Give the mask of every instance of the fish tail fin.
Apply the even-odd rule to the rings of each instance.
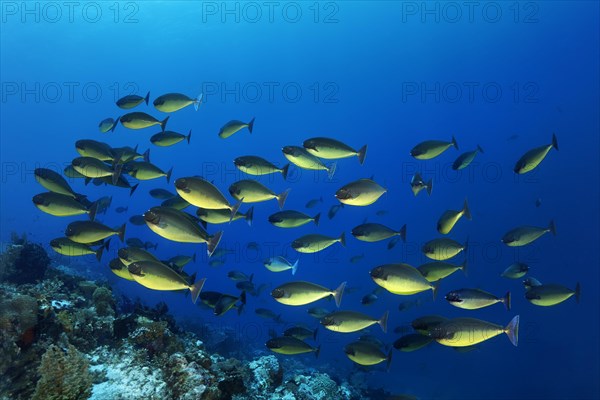
[[[240,302],[244,305],[246,304],[247,298],[246,291],[242,291],[239,298]]]
[[[337,163],[335,162],[331,164],[327,169],[328,174],[328,178],[329,180],[333,179],[333,177],[336,171],[337,165]]]
[[[130,194],[128,195],[132,196],[134,192],[135,192],[139,185],[139,183],[136,184],[130,188]]]
[[[390,349],[387,356],[386,370],[389,371],[390,365],[391,365],[392,357],[392,353],[393,355],[392,349]]]
[[[108,239],[103,243],[102,247],[107,251],[109,250],[110,241],[112,240]]]
[[[399,231],[399,235],[403,242],[406,243],[406,224],[404,224]]]
[[[549,224],[548,230],[555,236],[556,236],[556,227],[554,221],[555,220],[551,220]]]
[[[173,168],[172,166],[168,171],[166,175],[166,179],[168,184],[170,183],[170,179],[172,174]]]
[[[277,196],[277,200],[280,210],[283,209],[286,200],[291,190],[290,187],[283,192]]]
[[[297,271],[299,263],[299,259],[300,261],[299,257],[292,266],[291,271],[293,276],[294,275],[295,275]]]
[[[244,198],[241,198],[231,209],[231,213],[229,221],[231,223],[239,210],[240,207],[243,202]]]
[[[192,130],[191,128],[186,138],[187,139],[187,143],[190,144],[190,142],[192,134]]]
[[[207,242],[207,248],[208,256],[210,257],[216,249],[220,241],[223,234],[223,231],[219,231],[213,235]]]
[[[202,278],[190,286],[191,296],[192,302],[195,304],[204,285],[206,280],[206,278]]]
[[[124,223],[118,230],[118,235],[121,241],[121,242],[125,242],[125,235],[126,227],[126,223]]]
[[[146,162],[150,162],[150,149],[148,149],[143,153],[142,157],[143,155],[143,160]]]
[[[316,341],[318,333],[318,325],[313,332],[313,340],[315,340]]]
[[[118,124],[120,117],[117,117],[114,122],[112,128],[109,130],[112,132],[114,132],[115,129]]]
[[[106,244],[104,244],[95,252],[96,260],[100,262],[104,251],[106,247],[105,248]]]
[[[337,307],[339,308],[340,306],[344,290],[346,286],[347,282],[342,282],[339,286],[334,292],[333,294],[335,301]]]
[[[240,316],[242,314],[246,304],[244,303],[241,304],[241,305],[237,307],[237,315]]]
[[[123,168],[123,164],[119,162],[114,167],[112,177],[112,184],[115,185],[118,181],[119,177],[121,174]]]
[[[580,301],[581,293],[581,286],[579,282],[577,282],[575,290],[575,298],[577,303],[581,302]]]
[[[288,171],[289,171],[290,164],[289,163],[282,167],[281,172],[282,175],[284,180],[287,180]]]
[[[245,219],[249,226],[252,226],[253,216],[254,207],[250,207],[246,213],[245,215]]]
[[[388,243],[387,245],[387,249],[390,250],[396,246],[396,245],[400,240],[401,239],[397,236],[398,237],[393,237]]]
[[[430,196],[432,191],[432,179],[431,179],[426,183],[426,187],[428,195]]]
[[[483,154],[484,152],[483,148],[479,145],[477,145],[477,150],[481,153]]]
[[[465,198],[463,209],[462,211],[464,216],[469,220],[472,220],[472,216],[470,211],[467,199]]]
[[[254,116],[248,124],[248,129],[250,133],[251,135],[253,131],[253,125],[255,121],[255,117]]]
[[[502,300],[508,312],[509,311],[511,310],[511,295],[510,291],[507,291],[507,292],[503,299]]]
[[[194,107],[195,111],[198,111],[199,108],[202,103],[203,95],[203,93],[200,93],[196,98],[194,102]]]
[[[144,102],[145,100],[146,105],[148,105],[150,96],[150,90],[145,97]]]
[[[553,132],[552,139],[552,147],[554,148],[558,151],[559,149],[558,142],[555,134]]]
[[[162,132],[164,132],[168,121],[170,117],[171,116],[167,116],[160,124]]]
[[[463,272],[466,277],[468,276],[468,258],[465,258],[465,259],[461,265],[461,268]]]
[[[451,142],[454,147],[458,150],[459,148],[458,144],[454,136],[454,134],[452,137],[452,141]]]
[[[433,300],[435,300],[438,292],[441,280],[442,279],[438,279],[432,286],[432,296]]]
[[[98,202],[96,201],[97,202],[93,202],[89,208],[88,213],[88,214],[90,221],[94,221],[97,213],[98,207]]]
[[[463,252],[464,252],[466,256],[467,254],[468,249],[469,245],[469,237],[467,237],[466,241],[465,239],[464,249],[463,247]]]
[[[315,357],[318,358],[321,350],[321,345],[319,345],[316,350],[315,353]]]
[[[387,324],[389,315],[389,311],[386,311],[378,322],[379,325],[384,333],[387,333]]]
[[[518,346],[518,339],[519,319],[520,319],[519,315],[516,315],[505,328],[505,332],[509,338],[511,342],[515,347]]]
[[[92,178],[87,177],[84,179],[84,183],[86,187],[92,180]]]
[[[340,241],[341,245],[345,247],[346,245],[345,232],[342,232],[342,233],[339,238],[339,243]]]
[[[321,217],[321,213],[316,214],[313,218],[313,221],[316,227],[317,226],[319,225],[320,217]]]
[[[366,157],[367,149],[367,145],[365,145],[361,148],[360,148],[357,154],[359,161],[360,165],[363,165],[364,162]]]

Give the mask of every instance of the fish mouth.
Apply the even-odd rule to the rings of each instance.
[[[242,159],[238,158],[234,159],[234,165],[239,166],[245,166],[246,164]]]
[[[175,183],[175,187],[180,190],[186,190],[188,186],[185,178],[179,178],[181,179],[177,179]]]
[[[282,152],[289,155],[293,154],[293,148],[289,146],[286,146],[282,148]]]
[[[335,195],[336,198],[341,200],[350,199],[352,198],[351,194],[347,191],[342,189],[340,189]]]
[[[456,303],[460,303],[463,301],[458,294],[452,293],[450,293],[446,295],[445,298],[448,302]]]
[[[50,241],[50,246],[54,248],[60,247],[58,240],[55,239]]]
[[[275,299],[283,298],[284,294],[284,291],[281,289],[275,289],[271,292],[271,296]]]
[[[324,326],[331,326],[335,324],[335,321],[330,317],[325,317],[321,319],[320,323]]]
[[[370,271],[370,276],[373,278],[382,278],[383,276],[383,268],[379,267],[378,267]]]
[[[355,351],[349,346],[345,346],[344,351],[345,354],[354,356],[355,355]]]
[[[44,204],[44,200],[43,196],[39,195],[37,195],[33,197],[33,203],[37,205],[42,205]]]
[[[267,348],[272,349],[277,349],[281,348],[281,346],[276,339],[272,339],[268,341],[267,340],[266,344],[265,344]]]
[[[148,223],[155,224],[153,225],[158,225],[158,224],[160,220],[160,216],[154,212],[150,211],[147,212],[143,214],[144,220]]]

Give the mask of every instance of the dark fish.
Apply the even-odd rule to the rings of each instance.
[[[131,217],[130,216],[129,220],[132,224],[138,226],[142,226],[146,225],[143,215],[135,215]]]
[[[331,219],[339,212],[339,210],[343,208],[344,206],[343,204],[339,204],[331,207],[328,212],[328,218]]]
[[[123,213],[128,211],[128,207],[119,206],[114,210],[118,213]]]
[[[167,200],[176,197],[177,195],[165,189],[157,188],[158,189],[153,189],[149,191],[150,194],[153,198],[161,200]]]

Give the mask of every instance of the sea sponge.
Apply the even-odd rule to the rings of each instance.
[[[37,384],[32,400],[77,400],[89,398],[91,394],[92,382],[92,377],[89,371],[89,364],[86,358],[73,346],[69,345],[66,351],[54,345],[50,345],[42,357],[41,364],[39,370],[41,376]]]
[[[105,287],[97,287],[93,293],[92,298],[96,311],[99,316],[113,316],[115,313],[115,300],[113,297],[111,290]]]

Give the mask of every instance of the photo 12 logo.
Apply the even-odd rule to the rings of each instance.
[[[540,88],[537,82],[532,81],[503,83],[495,81],[488,81],[484,82],[476,81],[452,81],[446,82],[406,81],[402,83],[402,103],[417,102],[424,104],[427,103],[466,103],[470,104],[479,103],[486,103],[490,104],[503,102],[522,103],[538,103]]]
[[[262,2],[250,1],[224,1],[220,2],[212,1],[203,1],[201,11],[202,19],[202,23],[218,22],[223,23],[274,23],[278,22],[291,23],[309,22],[316,23],[331,24],[339,22],[338,15],[340,8],[339,2],[289,2],[267,1]]]
[[[503,22],[531,24],[539,22],[538,16],[540,8],[538,2],[530,2],[508,1],[504,2],[454,1],[403,1],[401,8],[402,23],[416,22],[425,23],[445,23],[449,24],[458,23],[486,23],[493,24]]]
[[[140,93],[139,86],[133,82],[127,82],[123,84],[118,82],[107,83],[93,82],[80,82],[76,81],[56,82],[57,81],[43,82],[5,81],[0,84],[0,103],[3,104],[11,102],[32,103],[51,103],[51,104],[64,102],[71,103],[83,102],[88,103],[97,103],[104,99],[108,101],[115,102],[122,97],[127,95]]]
[[[126,2],[108,1],[90,2],[68,1],[1,1],[0,6],[1,20],[3,24],[12,23],[44,23],[48,24],[63,23],[97,23],[102,22],[125,23],[139,23],[138,16],[140,8],[140,3],[130,1]]]
[[[339,102],[339,96],[340,87],[336,82],[330,81],[322,82],[270,81],[258,82],[254,81],[248,82],[216,82],[206,82],[202,83],[203,102],[208,103],[212,102],[229,103],[267,103],[271,104],[276,103],[290,103],[294,104],[304,101],[326,104],[334,104]]]

